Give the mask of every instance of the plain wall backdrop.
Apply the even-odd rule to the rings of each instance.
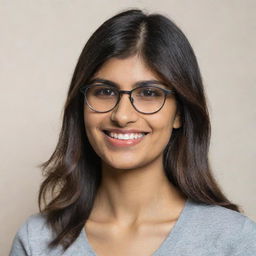
[[[198,60],[206,91],[212,125],[212,132],[210,152],[210,162],[217,180],[229,199],[242,206],[246,215],[256,221],[256,179],[255,164],[256,154],[255,141],[256,109],[255,105],[256,83],[255,61],[256,57],[256,0],[250,0],[186,0],[144,0],[139,1],[97,0],[92,1],[82,0],[30,0],[0,0],[0,85],[1,137],[0,150],[0,200],[1,204],[0,219],[0,255],[7,255],[13,238],[18,228],[30,214],[38,212],[37,197],[40,183],[42,179],[41,170],[36,166],[49,158],[55,147],[60,129],[63,107],[70,81],[78,58],[84,45],[91,35],[104,21],[120,11],[134,7],[142,8],[150,13],[158,12],[171,18],[182,30],[190,41]]]

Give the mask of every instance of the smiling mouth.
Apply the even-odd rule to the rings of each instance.
[[[147,135],[148,133],[149,132],[135,133],[116,133],[105,130],[102,131],[109,137],[114,139],[123,140],[134,140],[139,139]]]

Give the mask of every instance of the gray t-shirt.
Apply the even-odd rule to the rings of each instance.
[[[246,216],[237,212],[220,206],[212,205],[200,204],[188,199],[176,223],[159,247],[151,256],[192,256],[190,255],[201,256],[256,256],[256,223]],[[52,239],[52,234],[50,230],[46,225],[45,219],[38,213],[29,217],[20,227],[13,240],[11,251],[9,256],[57,256],[61,255],[70,256],[96,256],[95,252],[89,243],[84,228],[78,237],[72,245],[63,253],[60,246],[52,250],[47,250],[47,243]]]

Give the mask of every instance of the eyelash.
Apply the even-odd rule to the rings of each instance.
[[[134,89],[142,89],[142,93],[143,92],[147,91],[151,93],[152,93],[156,94],[152,96],[154,97],[161,96],[163,95],[158,91],[157,92],[158,88],[153,88],[143,87],[138,87]],[[106,96],[106,95],[101,93],[102,91],[107,89],[108,90],[112,90],[113,93],[115,90],[111,88],[101,88],[97,90],[96,89],[94,95],[102,95]],[[159,88],[160,90],[162,89],[160,88]],[[112,95],[107,95],[109,96],[110,96]],[[144,91],[143,88],[145,89]]]

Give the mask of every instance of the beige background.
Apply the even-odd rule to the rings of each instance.
[[[175,0],[120,1],[116,0],[95,1],[77,0],[30,0],[0,0],[0,27],[1,31],[0,50],[0,84],[1,88],[0,99],[1,122],[0,165],[1,176],[0,183],[0,200],[2,208],[0,212],[0,255],[7,255],[14,235],[21,224],[29,215],[37,211],[37,195],[41,179],[41,171],[35,166],[48,158],[52,152],[57,141],[63,105],[74,68],[82,48],[94,30],[107,19],[119,11],[129,7],[139,7],[164,14],[173,19],[188,37],[197,55],[205,85],[213,128],[210,155],[211,164],[218,181],[229,198],[244,208],[245,214],[256,221],[256,209],[255,160],[256,156],[255,141],[256,110],[255,106],[256,80],[255,64],[256,56],[256,0],[242,0],[238,1],[218,0]]]

